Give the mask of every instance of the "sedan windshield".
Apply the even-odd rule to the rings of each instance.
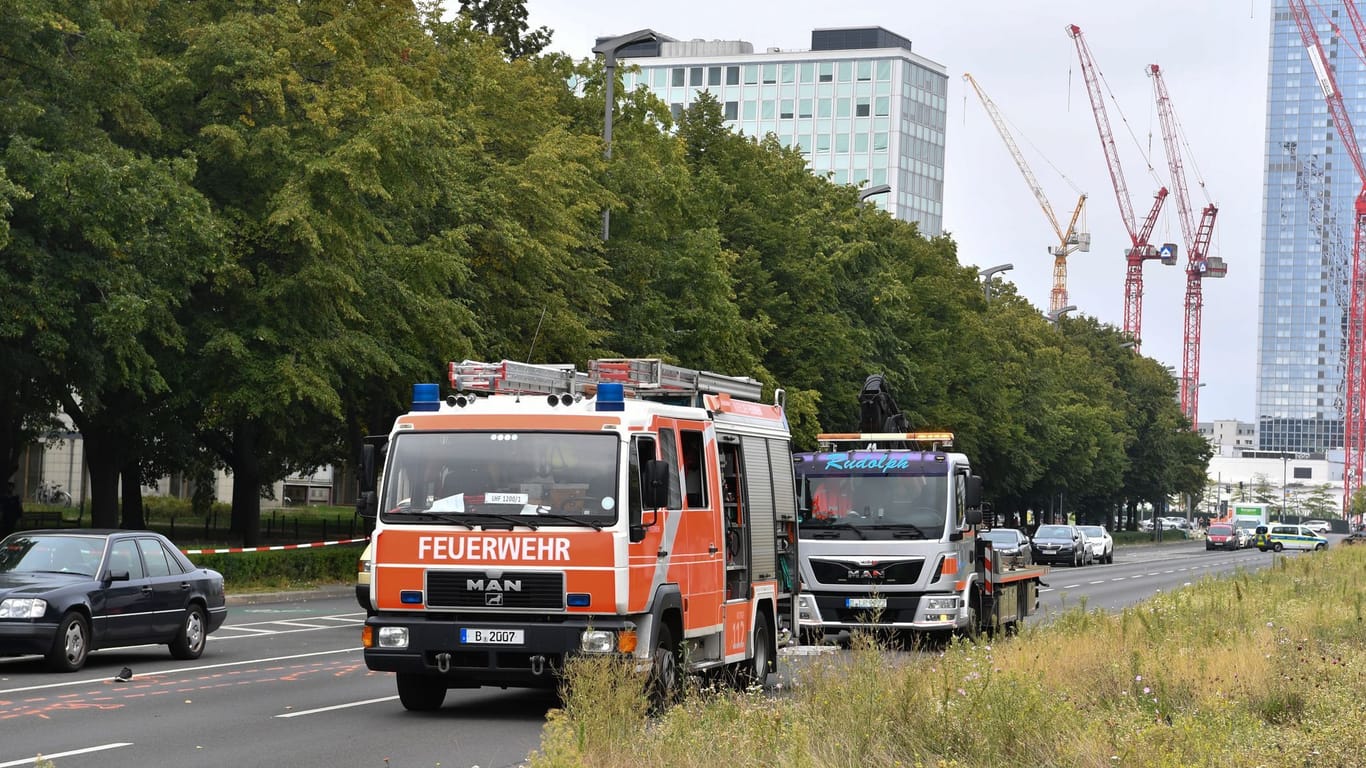
[[[615,520],[618,506],[617,435],[609,433],[462,432],[456,433],[398,433],[391,447],[382,508],[387,521],[447,522],[461,525],[482,524],[492,520],[517,523],[520,517],[531,524],[556,524],[556,515],[589,525],[609,524]],[[532,516],[551,518],[537,522]]]
[[[1082,526],[1081,529],[1089,537],[1103,538],[1105,534],[1103,530],[1100,526]]]
[[[1072,530],[1066,526],[1041,526],[1035,534],[1035,538],[1056,538],[1071,539],[1073,535]]]
[[[1020,534],[1012,530],[994,530],[984,532],[979,535],[982,539],[990,541],[995,544],[1002,544],[1012,546],[1019,544],[1020,540]]]
[[[55,572],[94,576],[98,571],[103,552],[104,539],[85,536],[45,535],[35,536],[18,535],[7,538],[0,550],[0,573],[22,573]]]

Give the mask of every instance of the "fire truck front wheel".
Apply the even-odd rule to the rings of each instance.
[[[404,708],[410,711],[433,711],[441,709],[448,689],[442,680],[424,674],[399,672],[397,676],[397,688],[400,701]]]
[[[681,692],[681,675],[678,663],[678,650],[668,623],[660,622],[658,629],[648,683],[648,696],[652,711],[661,711],[677,701]]]

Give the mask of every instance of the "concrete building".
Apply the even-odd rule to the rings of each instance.
[[[663,35],[617,52],[626,90],[645,86],[679,116],[703,92],[712,94],[722,106],[726,126],[751,137],[774,134],[783,145],[800,148],[812,171],[840,184],[890,186],[890,193],[870,196],[868,202],[888,210],[899,219],[916,222],[924,235],[937,236],[943,232],[943,190],[947,104],[947,72],[944,66],[912,52],[911,40],[879,27],[813,30],[810,50],[767,49],[756,53],[751,43],[742,41],[676,41]]]
[[[1256,501],[1260,495],[1275,506],[1284,502],[1288,515],[1297,515],[1307,500],[1314,496],[1325,496],[1332,501],[1332,517],[1341,517],[1344,454],[1340,449],[1314,452],[1266,451],[1257,448],[1257,425],[1231,420],[1200,423],[1199,432],[1209,440],[1214,451],[1206,476],[1212,489],[1202,513],[1214,512],[1217,502]]]

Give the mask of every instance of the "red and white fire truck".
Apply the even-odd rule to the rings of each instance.
[[[370,597],[374,610],[363,629],[364,659],[371,670],[396,672],[399,699],[409,711],[440,708],[448,689],[481,686],[554,687],[568,657],[578,654],[617,654],[636,659],[658,701],[676,694],[683,673],[723,669],[747,684],[764,679],[775,667],[780,636],[793,626],[797,541],[793,470],[781,390],[770,404],[761,402],[761,382],[672,366],[653,359],[602,359],[580,372],[571,365],[464,362],[450,365],[451,395],[441,398],[436,384],[415,384],[412,411],[398,418],[384,445],[366,446],[360,505],[376,517]]]

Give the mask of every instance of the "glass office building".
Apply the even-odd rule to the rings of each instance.
[[[665,37],[620,51],[618,62],[640,68],[622,76],[627,90],[643,85],[669,105],[676,118],[703,92],[710,92],[722,106],[727,127],[750,136],[776,135],[783,145],[800,147],[812,171],[840,184],[889,185],[890,191],[867,199],[900,219],[915,222],[926,236],[942,235],[947,78],[946,67],[911,52],[911,41],[879,27],[814,30],[811,50],[754,52],[752,44],[741,41],[675,41]]]
[[[1352,247],[1352,207],[1362,184],[1338,137],[1303,42],[1286,0],[1273,0],[1267,106],[1257,374],[1258,442],[1259,450],[1319,453],[1343,446],[1343,415],[1347,287]],[[1350,47],[1358,45],[1340,1],[1322,0],[1308,6],[1359,137],[1366,131],[1362,110],[1366,105],[1366,71]]]

